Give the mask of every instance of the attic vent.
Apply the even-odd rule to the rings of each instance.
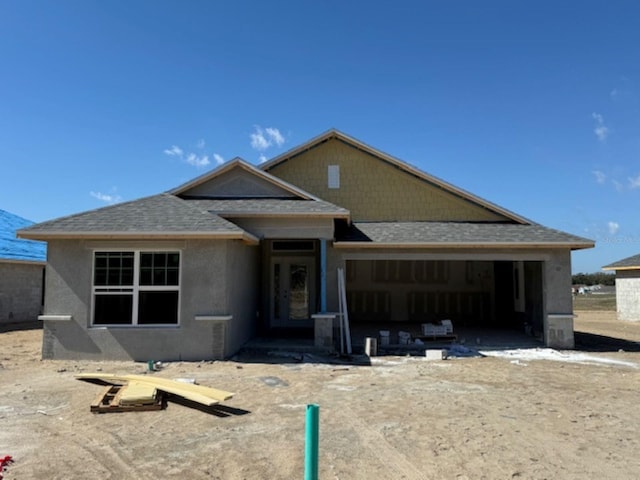
[[[339,165],[328,165],[328,189],[340,189],[340,172]]]

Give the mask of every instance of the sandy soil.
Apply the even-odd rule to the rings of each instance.
[[[142,373],[147,365],[123,362],[39,361],[41,330],[10,331],[0,334],[0,457],[11,454],[16,461],[5,471],[5,479],[291,479],[303,477],[305,408],[308,403],[320,404],[320,479],[634,479],[640,471],[640,343],[640,324],[618,323],[613,312],[579,312],[576,323],[580,344],[595,358],[617,360],[626,364],[560,362],[545,360],[522,361],[499,358],[462,358],[431,362],[415,357],[383,357],[372,366],[287,362],[287,358],[274,358],[271,363],[254,360],[202,363],[170,363],[154,376],[197,378],[198,383],[236,392],[225,408],[206,412],[173,403],[160,412],[91,414],[88,407],[102,387],[73,379],[76,372]]]

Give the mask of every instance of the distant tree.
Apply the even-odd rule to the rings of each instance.
[[[579,273],[572,276],[572,283],[575,285],[589,285],[587,286],[596,285],[604,285],[611,286],[615,285],[615,274],[611,273],[599,272],[594,273]]]

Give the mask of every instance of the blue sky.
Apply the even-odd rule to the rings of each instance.
[[[640,3],[629,1],[422,1],[410,2],[274,1],[268,2],[38,0],[0,1],[0,208],[37,222],[167,190],[237,156],[258,164],[333,127],[445,180],[544,225],[596,240],[596,248],[573,253],[573,272],[597,272],[603,265],[640,252],[640,59]]]

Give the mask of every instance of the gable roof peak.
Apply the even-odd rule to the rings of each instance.
[[[241,168],[250,174],[267,182],[303,200],[320,200],[315,196],[304,190],[264,171],[240,157],[235,157],[210,171],[191,180],[165,193],[172,195],[178,196],[183,194],[236,168]]]
[[[268,171],[276,166],[293,158],[331,139],[337,139],[349,145],[400,169],[407,173],[423,180],[453,194],[501,215],[520,224],[533,224],[534,222],[494,203],[482,198],[426,172],[410,164],[371,146],[334,128],[332,128],[300,145],[289,150],[260,165],[259,168],[264,171]]]

